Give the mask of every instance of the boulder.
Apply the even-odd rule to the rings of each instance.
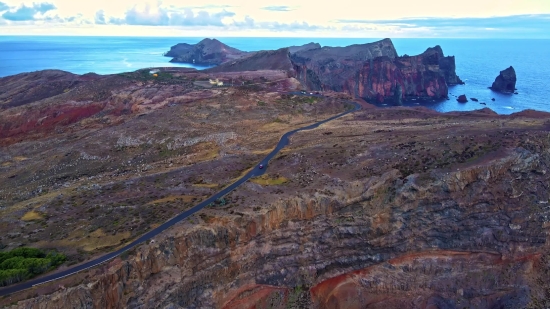
[[[460,103],[464,103],[468,102],[468,100],[466,96],[467,95],[460,95],[457,99],[458,102]]]
[[[495,91],[503,92],[508,93],[512,93],[516,90],[515,85],[517,80],[516,75],[514,68],[512,66],[500,72],[500,74],[498,75],[490,88]]]
[[[470,98],[470,100],[477,102],[478,102],[478,99],[476,98]]]

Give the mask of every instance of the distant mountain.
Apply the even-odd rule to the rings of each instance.
[[[164,54],[165,56],[174,58],[169,62],[178,63],[186,63],[200,65],[220,65],[220,64],[250,56],[256,53],[263,53],[261,52],[245,52],[229,46],[216,39],[205,38],[196,44],[180,43],[171,47],[170,51]],[[288,47],[289,52],[293,53],[321,48],[321,44],[312,42],[307,44],[298,46],[292,46]]]

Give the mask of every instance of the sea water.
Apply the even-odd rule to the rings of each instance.
[[[410,101],[405,104],[410,106],[423,105],[441,112],[473,110],[488,107],[500,114],[508,114],[527,109],[550,111],[550,101],[546,92],[546,79],[550,79],[550,40],[513,39],[392,39],[398,54],[416,55],[435,45],[440,45],[446,55],[454,55],[456,60],[456,72],[466,84],[450,87],[450,99],[436,102],[421,102]],[[142,68],[171,66],[205,68],[186,64],[169,63],[170,59],[162,55],[177,43],[198,43],[202,38],[196,37],[187,38],[165,37],[82,37],[60,36],[0,36],[0,77],[46,69],[59,69],[78,74],[93,72],[100,74],[111,74],[137,70]],[[246,51],[266,50],[315,42],[319,43],[323,46],[343,46],[372,42],[379,39],[358,38],[238,38],[217,38],[228,45]],[[515,68],[518,80],[516,86],[518,94],[502,94],[488,90],[498,73],[511,65]],[[477,98],[479,102],[458,103],[455,96],[465,93],[468,98]]]

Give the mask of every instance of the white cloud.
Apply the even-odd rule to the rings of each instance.
[[[189,33],[195,36],[205,36],[211,32],[228,36],[243,35],[293,35],[315,36],[319,35],[373,37],[436,36],[436,34],[453,36],[457,35],[474,37],[488,33],[505,33],[498,30],[506,26],[490,24],[470,27],[465,17],[475,18],[527,14],[550,14],[550,0],[498,0],[463,0],[451,9],[439,0],[417,0],[413,6],[408,2],[362,0],[344,0],[337,3],[326,4],[318,1],[304,0],[270,0],[252,3],[248,0],[207,0],[183,5],[181,0],[97,0],[91,1],[47,0],[50,6],[39,1],[0,0],[0,24],[9,25],[9,33],[26,34],[45,32],[44,26],[57,33],[78,31],[82,34],[106,35],[121,34],[141,34],[137,27],[156,26],[156,35],[166,35],[170,33]],[[534,30],[535,24],[522,20],[525,25],[513,29],[526,29],[534,35],[543,35],[544,31]],[[444,25],[445,19],[465,22],[454,27]],[[74,25],[93,25],[83,29]],[[548,15],[541,15],[539,20],[548,19]],[[429,16],[426,23],[420,21]]]

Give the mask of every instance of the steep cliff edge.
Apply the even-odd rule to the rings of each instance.
[[[364,44],[358,44],[345,47],[324,47],[320,49],[316,49],[297,52],[291,56],[291,60],[297,73],[297,77],[309,90],[320,90],[324,89],[338,91],[350,90],[345,88],[346,81],[356,79],[358,70],[362,67],[365,62],[378,57],[385,56],[391,59],[397,58],[397,53],[390,39],[385,39],[376,42]]]
[[[298,78],[310,88],[318,90],[322,89],[346,92],[354,96],[361,97],[367,100],[399,104],[400,100],[408,98],[437,99],[447,98],[448,92],[448,85],[463,83],[456,74],[455,69],[454,57],[445,57],[440,46],[429,48],[422,54],[415,56],[407,56],[397,57],[391,41],[387,39],[380,42],[374,43],[375,51],[349,64],[348,59],[332,62],[318,55],[315,63],[300,57],[303,53],[297,53],[292,59],[294,64],[297,65]],[[369,50],[363,46],[363,50]]]
[[[289,148],[271,162],[268,171],[289,180],[283,185],[262,185],[251,181],[228,196],[231,203],[210,208],[133,251],[129,255],[91,271],[84,283],[65,281],[64,287],[52,292],[60,284],[31,291],[52,293],[21,301],[13,308],[115,308],[134,307],[157,308],[251,308],[262,305],[274,308],[300,307],[323,308],[385,308],[485,308],[489,307],[522,308],[528,305],[544,307],[548,251],[548,180],[550,161],[547,115],[537,118],[515,115],[509,117],[475,113],[439,114],[425,109],[370,110],[295,136]]]

